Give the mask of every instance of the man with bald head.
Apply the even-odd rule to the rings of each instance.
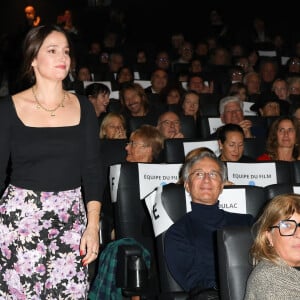
[[[184,138],[184,136],[181,132],[181,124],[179,116],[174,112],[170,111],[168,111],[161,114],[158,119],[157,126],[158,130],[161,132],[164,137],[168,139],[177,138]]]

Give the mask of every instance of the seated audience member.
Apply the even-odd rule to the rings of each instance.
[[[118,84],[118,89],[120,89],[124,83],[132,83],[134,80],[134,73],[131,67],[127,66],[122,66],[118,71],[116,76],[117,86]]]
[[[213,81],[209,82],[209,83],[207,86],[205,83],[205,79],[204,74],[200,73],[190,73],[187,80],[187,90],[190,91],[190,90],[195,91],[200,94],[205,93],[213,93],[213,87],[214,89]]]
[[[205,67],[207,62],[209,51],[209,47],[207,42],[203,39],[199,39],[195,44],[195,50],[194,57],[201,59],[202,65],[202,67]]]
[[[195,56],[194,56],[191,61],[190,61],[188,70],[190,74],[201,73],[203,70],[202,61],[199,57]]]
[[[102,139],[126,139],[126,126],[125,119],[121,114],[114,112],[109,112],[104,118],[101,124],[100,129],[99,137]]]
[[[157,126],[158,129],[164,137],[164,138],[168,139],[177,138],[184,138],[184,136],[181,132],[181,124],[179,116],[174,112],[170,111],[167,111],[159,116]]]
[[[261,79],[260,88],[261,93],[270,93],[272,88],[272,85],[274,81],[278,76],[279,78],[279,66],[277,61],[273,58],[267,57],[263,57],[265,58],[261,58],[259,65],[259,69],[258,71],[260,75]]]
[[[159,51],[155,54],[154,63],[154,69],[162,69],[166,71],[168,75],[168,79],[173,81],[175,79],[175,75],[172,71],[172,69],[170,55],[167,50],[161,49],[162,50],[157,50]]]
[[[132,65],[132,69],[134,73],[134,78],[140,80],[149,80],[150,78],[151,63],[148,51],[142,46],[142,47],[137,49],[135,56],[135,58]]]
[[[298,76],[288,77],[287,79],[289,91],[289,98],[292,105],[299,105],[300,101],[300,75]]]
[[[251,71],[251,72],[246,73],[243,78],[243,82],[246,86],[247,87],[247,91],[249,102],[256,102],[259,97],[259,96],[261,93],[260,85],[261,83],[261,79],[260,75],[256,72],[255,71]]]
[[[164,139],[162,135],[156,127],[146,124],[140,127],[131,133],[129,141],[125,147],[127,154],[126,161],[131,162],[145,162],[143,163],[159,162],[161,153],[163,149]]]
[[[109,54],[109,58],[108,62],[105,66],[107,67],[105,68],[101,68],[104,70],[101,70],[102,74],[95,74],[95,80],[108,81],[110,81],[111,85],[112,91],[115,91],[119,89],[119,86],[117,80],[116,81],[117,74],[120,68],[124,66],[124,56],[122,53],[113,51]]]
[[[168,74],[166,70],[157,68],[159,69],[157,69],[153,70],[151,74],[151,85],[145,88],[145,92],[148,98],[150,103],[156,107],[157,109],[161,111],[163,109],[162,104],[162,97],[161,93],[168,83]]]
[[[290,96],[291,95],[299,95],[300,93],[300,75],[298,76],[288,77],[287,79],[289,91]]]
[[[228,71],[228,75],[230,83],[230,84],[238,82],[242,82],[243,81],[244,71],[242,67],[234,65],[235,66],[231,66]]]
[[[218,135],[218,141],[220,152],[221,153],[219,157],[222,161],[249,162],[254,162],[255,160],[243,154],[244,150],[244,132],[242,128],[238,125],[229,123],[219,128],[217,133]]]
[[[179,70],[180,69],[186,68],[188,71],[189,64],[191,61],[193,57],[194,47],[191,41],[184,40],[182,44],[179,46],[178,51],[179,57],[176,59],[172,61],[172,66],[173,72],[177,73]]]
[[[41,18],[37,13],[35,7],[31,5],[27,5],[24,9],[25,17],[26,21],[26,25],[25,32],[29,31],[30,29],[38,26],[41,25]]]
[[[177,282],[185,291],[189,292],[189,299],[218,299],[218,283],[216,271],[217,270],[216,245],[215,235],[217,230],[225,226],[231,226],[238,225],[251,226],[254,220],[252,216],[247,214],[240,214],[227,212],[219,208],[219,203],[218,198],[222,191],[226,177],[226,165],[213,154],[209,152],[204,152],[195,156],[184,163],[182,171],[185,189],[190,194],[192,201],[192,211],[188,213],[175,223],[167,230],[164,241],[166,262],[171,274]]]
[[[297,124],[300,130],[300,106],[295,106],[297,107],[293,107],[291,110],[291,115],[297,120]]]
[[[192,91],[187,91],[184,95],[182,99],[182,114],[186,116],[192,116],[196,122],[199,117],[201,116],[200,103],[200,96],[197,92],[190,90]]]
[[[162,104],[165,108],[165,110],[169,111],[174,111],[178,113],[181,111],[181,103],[182,95],[183,97],[185,91],[180,82],[176,82],[178,83],[174,83],[170,84],[164,88],[161,92],[161,96]]]
[[[250,72],[257,71],[260,60],[259,51],[258,53],[257,47],[256,49],[254,45],[254,47],[250,47],[248,50],[247,56],[249,64],[249,68],[247,72],[249,73]]]
[[[286,115],[289,110],[289,106],[288,102],[281,100],[279,100],[277,96],[274,94],[263,94],[265,95],[261,95],[260,99],[250,107],[251,110],[257,113],[257,115],[264,117],[276,117],[282,115]]]
[[[272,92],[274,92],[277,97],[281,100],[286,101],[290,103],[291,102],[289,98],[289,88],[288,83],[286,79],[278,78],[273,82],[272,87]]]
[[[256,159],[259,161],[268,161],[273,160],[290,161],[294,161],[298,159],[299,155],[300,134],[298,125],[297,120],[293,117],[287,116],[283,116],[277,118],[271,125],[270,127],[266,144],[266,153],[262,154]]]
[[[109,104],[110,100],[109,95],[110,97],[110,89],[105,84],[99,83],[92,83],[85,88],[85,94],[93,105],[98,119],[99,125],[100,125],[103,119],[106,114],[107,108]]]
[[[70,67],[69,73],[67,77],[63,80],[64,88],[68,90],[73,91],[78,94],[84,95],[85,93],[85,87],[84,82],[87,81],[93,81],[93,79],[92,75],[88,66],[83,64],[79,65],[78,66],[77,60],[78,59],[74,58]]]
[[[119,95],[121,104],[121,112],[124,116],[126,120],[126,126],[128,130],[130,118],[135,117],[145,117],[145,123],[151,125],[156,126],[159,114],[152,105],[149,105],[148,98],[142,86],[136,83],[128,83],[123,85]]]
[[[293,299],[299,299],[300,291],[300,255],[299,246],[300,232],[299,228],[300,220],[300,196],[297,194],[283,194],[275,197],[271,200],[254,226],[256,236],[251,249],[252,258],[255,266],[250,275],[247,281],[246,292],[244,300],[270,299],[274,300]]]
[[[92,75],[89,68],[86,66],[80,66],[78,69],[77,74],[77,78],[78,80],[83,82],[84,81],[91,81],[93,80]]]
[[[183,94],[184,92],[184,90],[179,83],[179,85],[174,85],[176,84],[169,86],[168,86],[162,91],[163,101],[164,103],[165,101],[166,105],[179,105]]]
[[[294,57],[290,57],[288,61],[286,63],[286,68],[285,77],[287,77],[300,76],[300,58],[296,56],[292,56]]]
[[[249,66],[249,61],[246,55],[247,54],[237,57],[233,58],[233,63],[235,66],[239,66],[243,68],[244,74],[248,73],[249,72],[254,70]]]
[[[242,82],[237,82],[233,83],[229,86],[228,95],[229,96],[236,96],[242,101],[248,101],[247,88]]]
[[[216,154],[210,148],[206,147],[198,147],[188,152],[185,157],[185,162],[189,160],[198,155],[199,155],[204,152],[209,152],[213,154]],[[179,172],[179,179],[177,183],[179,184],[183,184],[184,182],[182,174],[183,166],[183,164]]]
[[[243,102],[239,100],[239,98],[235,96],[227,96],[223,98],[222,98],[219,103],[219,110],[221,121],[225,124],[230,124],[228,123],[236,124],[242,127],[243,130],[245,135],[245,138],[251,138],[257,135],[252,132],[252,123],[251,121],[244,118],[243,107]],[[211,135],[212,138],[217,138],[217,134],[216,132]]]

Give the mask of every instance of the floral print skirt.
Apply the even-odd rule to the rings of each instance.
[[[86,225],[86,216],[85,209],[80,188],[66,191],[54,192],[45,192],[28,190],[9,185],[5,191],[0,202],[0,300],[36,300],[40,299],[51,300],[61,300],[86,299],[89,286],[88,277],[88,268],[82,265],[79,249],[80,240]]]

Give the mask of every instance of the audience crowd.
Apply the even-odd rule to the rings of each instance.
[[[99,139],[122,139],[127,141],[124,147],[126,162],[163,162],[164,139],[174,139],[193,138],[201,140],[217,140],[220,152],[218,157],[207,153],[185,163],[182,181],[192,197],[193,212],[178,224],[173,226],[167,235],[167,263],[176,280],[187,291],[195,291],[199,288],[216,289],[215,262],[212,258],[211,232],[219,226],[219,214],[227,221],[223,224],[253,224],[250,216],[239,217],[225,214],[218,207],[218,197],[226,182],[225,169],[222,161],[252,162],[265,160],[277,160],[292,161],[299,160],[300,83],[300,43],[287,44],[287,37],[277,32],[271,34],[261,17],[254,18],[252,31],[241,39],[237,39],[238,33],[233,34],[233,29],[228,26],[217,11],[212,11],[210,15],[211,23],[206,34],[192,38],[180,30],[172,32],[168,41],[154,47],[145,47],[144,43],[129,44],[122,26],[108,26],[99,38],[88,41],[81,35],[80,29],[72,23],[72,10],[67,10],[57,20],[57,24],[66,30],[74,43],[74,64],[70,70],[69,75],[64,81],[65,89],[85,96],[94,106],[99,122]],[[185,232],[185,224],[191,218],[195,226],[207,226],[196,222],[196,213],[208,219],[207,222],[214,222],[209,232],[204,231],[209,241],[209,246],[201,261],[194,258],[192,251],[187,244],[190,232]],[[7,54],[3,46],[0,56],[0,97],[22,90],[28,83],[18,81],[18,67],[15,62],[8,69],[9,63],[16,53]],[[266,142],[265,153],[255,158],[244,155],[244,140],[260,138]],[[206,199],[203,195],[198,195],[197,187],[208,182],[216,189],[215,193]],[[217,117],[218,123],[207,135],[203,134],[203,120]],[[186,253],[191,253],[189,259],[196,262],[190,270],[186,258]],[[204,263],[209,264],[205,272],[199,271]],[[202,244],[208,242],[204,240],[198,244],[200,253]],[[247,299],[254,299],[248,291]],[[180,233],[182,240],[177,240]]]

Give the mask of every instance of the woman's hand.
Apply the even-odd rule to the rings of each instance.
[[[92,262],[98,257],[100,245],[99,237],[100,223],[100,219],[101,203],[97,201],[89,201],[87,205],[87,222],[88,220],[87,226],[82,236],[80,243],[80,255],[83,256],[82,263],[85,266]]]
[[[99,227],[90,227],[88,226],[84,232],[81,239],[80,246],[80,255],[83,256],[82,263],[84,266],[89,264],[96,259],[97,259],[99,252],[100,247],[99,234]]]
[[[128,138],[126,136],[126,131],[122,128],[118,129],[115,133],[115,134],[113,138],[116,139],[124,139]]]

